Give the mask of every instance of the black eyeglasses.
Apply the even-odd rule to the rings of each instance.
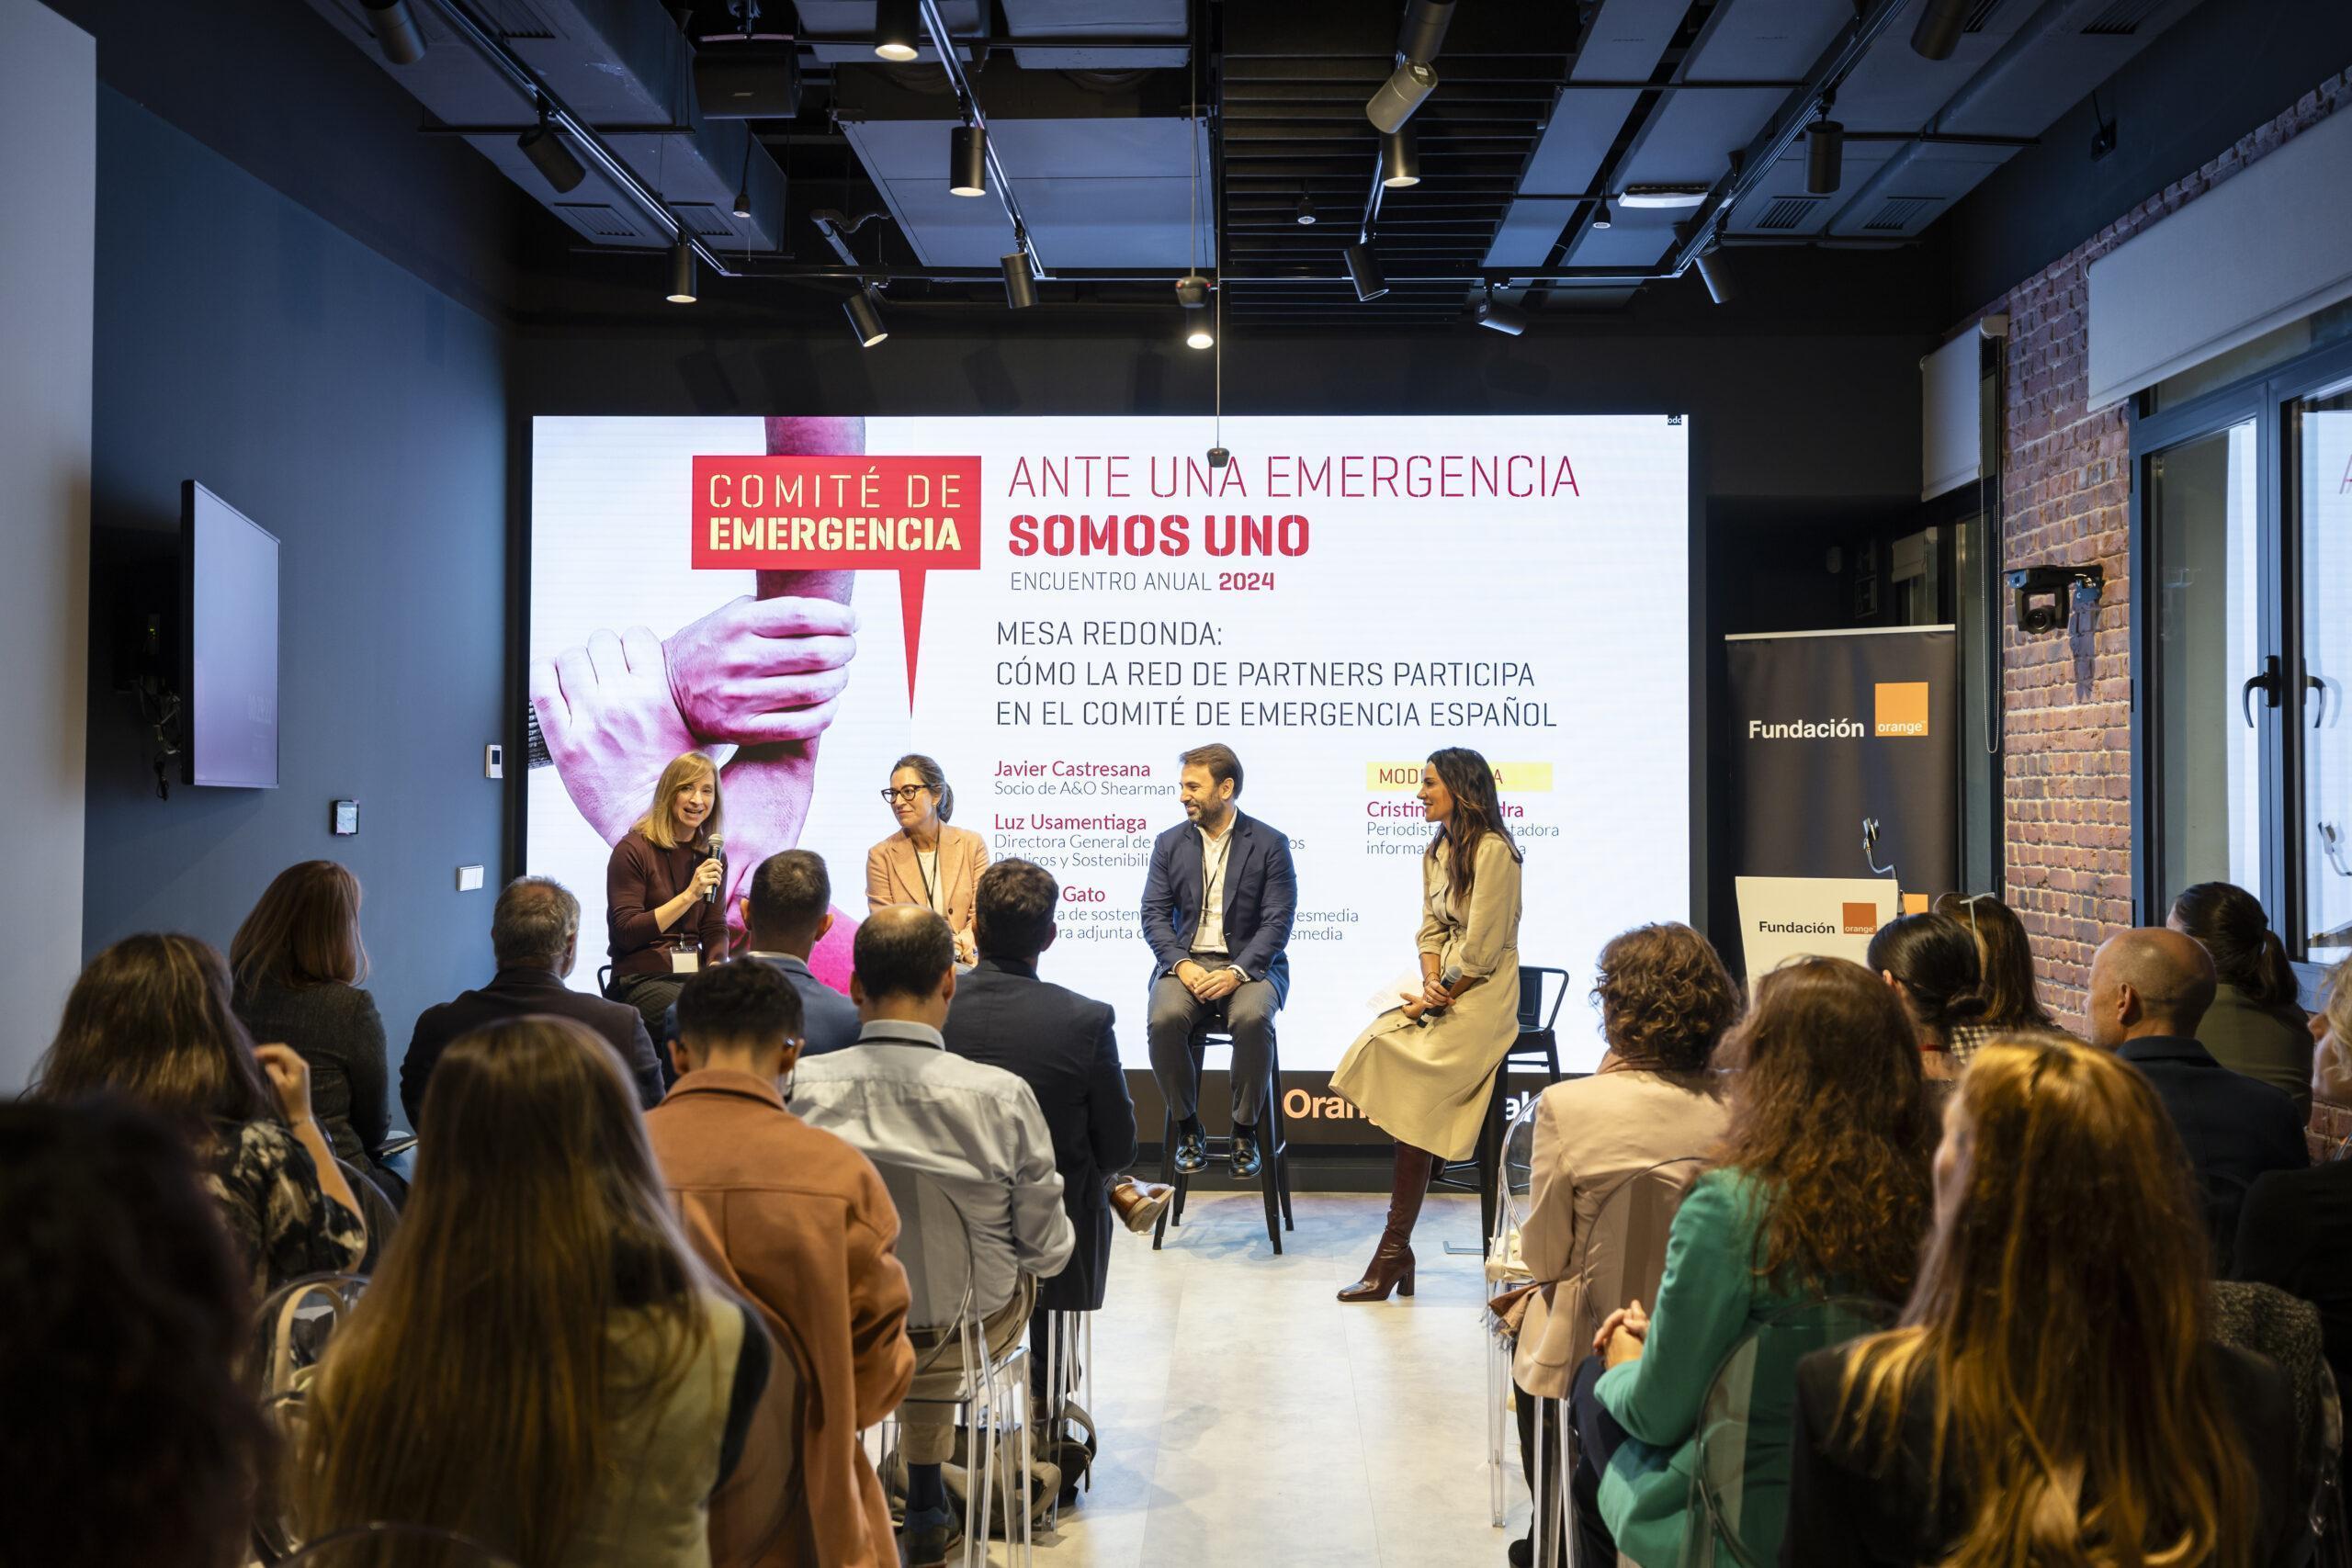
[[[886,803],[910,803],[929,786],[921,785],[887,787],[878,792]]]

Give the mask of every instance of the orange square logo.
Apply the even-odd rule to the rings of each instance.
[[[1878,928],[1877,908],[1872,902],[1843,902],[1842,907],[1842,920],[1843,935],[1872,935]]]
[[[1926,737],[1928,733],[1928,682],[1880,682],[1875,685],[1875,735],[1879,737]]]

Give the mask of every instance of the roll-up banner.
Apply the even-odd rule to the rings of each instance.
[[[1955,628],[1943,626],[1735,637],[1726,639],[1731,868],[1739,878],[1890,878],[1909,894],[1905,906],[1958,886],[1958,712]]]

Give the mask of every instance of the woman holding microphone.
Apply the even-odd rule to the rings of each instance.
[[[690,750],[673,759],[660,774],[650,808],[614,847],[608,863],[606,905],[612,976],[606,995],[638,1009],[655,1039],[688,974],[726,956],[728,922],[719,892],[723,879],[720,790],[718,766],[705,754]]]
[[[978,833],[948,826],[955,797],[939,763],[928,755],[910,753],[899,760],[882,794],[897,821],[899,829],[871,848],[867,862],[869,912],[910,903],[929,908],[945,919],[954,934],[956,964],[967,966],[976,962],[975,917],[978,879],[989,862],[986,840]]]
[[[1496,1072],[1518,1032],[1518,931],[1521,917],[1521,853],[1504,827],[1491,767],[1478,751],[1447,747],[1428,758],[1419,793],[1427,819],[1438,827],[1423,861],[1424,913],[1419,935],[1421,989],[1399,992],[1401,1005],[1383,1012],[1349,1048],[1331,1080],[1332,1088],[1397,1140],[1391,1208],[1378,1248],[1362,1280],[1338,1292],[1341,1302],[1383,1301],[1394,1288],[1414,1293],[1414,1259],[1408,1242],[1436,1162],[1464,1158],[1475,1149]]]

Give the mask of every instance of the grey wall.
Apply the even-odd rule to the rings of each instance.
[[[6,740],[0,748],[0,800],[6,803],[9,896],[0,905],[0,987],[19,1019],[52,1019],[78,966],[83,894],[85,741],[95,194],[95,51],[91,38],[33,0],[0,0],[0,209],[17,216],[0,223],[0,533],[7,539],[6,568],[0,571],[0,669],[8,672],[0,704]],[[38,1025],[0,1034],[0,1094],[19,1089],[49,1037]]]
[[[418,1010],[486,976],[489,894],[454,892],[456,864],[483,863],[494,888],[502,859],[502,785],[481,778],[482,746],[501,738],[505,707],[506,424],[502,332],[110,88],[98,94],[98,188],[93,524],[96,526],[87,804],[87,902],[79,931],[86,951],[141,929],[185,929],[223,946],[270,876],[293,860],[335,857],[359,874],[375,991],[398,1053]],[[281,788],[271,792],[173,787],[158,800],[129,698],[113,692],[114,631],[148,594],[131,568],[175,534],[181,480],[202,481],[280,538]],[[329,836],[331,800],[360,801],[359,836]]]

